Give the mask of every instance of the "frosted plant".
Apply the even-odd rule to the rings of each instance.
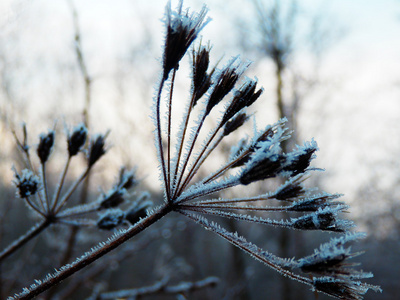
[[[112,229],[123,223],[143,215],[143,209],[149,207],[149,202],[144,203],[140,201],[134,202],[134,206],[141,206],[142,210],[122,212],[115,209],[123,202],[127,195],[127,191],[135,186],[138,182],[133,171],[128,171],[124,168],[121,169],[117,183],[106,193],[101,194],[97,200],[87,204],[68,206],[67,205],[80,185],[85,179],[95,164],[106,152],[105,141],[106,135],[95,135],[88,144],[88,149],[83,149],[88,135],[85,125],[80,124],[67,134],[67,149],[68,154],[66,163],[61,173],[61,177],[52,197],[49,193],[46,176],[46,166],[49,161],[54,146],[55,132],[52,130],[39,136],[39,141],[36,151],[40,166],[38,175],[32,158],[27,140],[27,130],[23,124],[24,139],[21,141],[14,132],[18,148],[22,151],[27,168],[22,170],[20,175],[14,167],[15,177],[13,182],[17,190],[17,197],[23,199],[27,205],[41,220],[26,233],[17,239],[0,252],[0,262],[12,254],[51,225],[58,224],[73,226],[96,226],[100,229]],[[82,173],[63,195],[62,193],[71,160],[81,152],[86,152],[86,167]],[[99,218],[93,217],[93,213],[100,213]],[[91,214],[91,218],[86,217]]]
[[[314,140],[309,141],[287,153],[282,152],[281,143],[290,137],[290,133],[286,127],[284,119],[261,130],[255,129],[253,136],[242,140],[232,148],[232,153],[226,161],[203,177],[199,171],[210,156],[226,137],[237,131],[250,118],[245,109],[260,99],[263,89],[257,87],[257,79],[241,79],[249,64],[241,62],[237,56],[221,67],[210,68],[210,47],[201,44],[193,46],[202,28],[208,23],[206,6],[197,14],[184,10],[181,0],[176,11],[172,11],[168,3],[165,16],[166,32],[161,76],[154,100],[155,145],[157,149],[161,182],[164,193],[164,201],[160,206],[139,217],[137,222],[125,230],[120,231],[79,258],[22,291],[16,298],[26,299],[37,295],[103,256],[154,223],[172,212],[180,213],[241,249],[259,261],[283,275],[309,286],[313,290],[341,299],[361,299],[369,289],[380,291],[379,287],[362,282],[366,278],[372,277],[371,273],[354,270],[355,264],[348,261],[356,256],[344,244],[363,237],[364,235],[348,231],[354,226],[352,221],[341,219],[341,213],[348,209],[338,194],[318,193],[304,187],[303,182],[313,169],[310,165],[318,148]],[[324,244],[311,255],[298,259],[281,258],[261,248],[235,233],[227,230],[214,221],[210,221],[208,217],[219,217],[296,230],[314,230],[336,232],[339,236]],[[189,97],[180,124],[173,112],[174,86],[180,61],[191,46],[192,85]],[[277,177],[284,178],[285,182],[275,190],[260,195],[231,198],[224,197],[224,191],[234,187],[239,187],[251,194],[253,183]],[[101,227],[115,226],[121,222],[122,214],[121,210],[113,210],[101,217]],[[213,129],[209,132],[205,123],[219,111],[219,116]],[[272,217],[278,212],[285,212],[293,217],[282,219]],[[65,201],[57,201],[56,208],[61,207]],[[143,212],[142,206],[137,206],[132,209]],[[100,149],[94,157],[104,154]],[[172,137],[176,125],[178,134]],[[29,173],[19,178],[31,178]]]

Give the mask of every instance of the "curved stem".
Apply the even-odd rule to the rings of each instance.
[[[105,243],[101,243],[101,246],[95,247],[93,251],[78,259],[74,262],[63,267],[52,275],[48,275],[46,279],[37,284],[32,285],[28,288],[24,289],[24,291],[14,297],[14,299],[31,299],[59,283],[98,259],[116,248],[128,240],[159,220],[174,209],[171,204],[165,204],[152,214],[129,228],[124,232],[116,236],[111,238]]]
[[[167,181],[167,185],[171,191],[172,188],[171,185],[171,127],[172,107],[172,102],[173,92],[175,80],[176,73],[176,69],[174,69],[172,75],[170,91],[169,98],[168,107],[168,111],[167,140],[167,176],[168,174]]]
[[[224,136],[223,134],[218,138],[212,147],[208,149],[209,146],[213,140],[220,129],[221,127],[221,123],[215,130],[212,135],[209,139],[199,155],[197,156],[196,160],[183,183],[180,189],[180,192],[182,192],[190,182],[201,166],[211,153],[218,145],[222,140]]]
[[[29,241],[35,237],[50,225],[53,222],[49,219],[45,219],[40,223],[38,223],[22,236],[13,242],[5,249],[0,253],[0,262],[9,256],[24,245]]]
[[[54,214],[57,215],[57,214],[65,204],[82,181],[84,180],[89,173],[91,169],[91,167],[87,167],[87,168],[84,173],[80,176],[70,188],[69,190],[59,203],[54,209]]]
[[[45,210],[47,214],[50,210],[50,206],[48,194],[48,189],[46,175],[46,171],[45,167],[46,165],[44,162],[41,166],[41,172],[43,185],[44,191],[44,203],[42,203],[46,206]]]
[[[157,93],[156,106],[156,145],[159,156],[162,171],[163,175],[163,179],[164,187],[166,195],[168,202],[170,199],[170,190],[168,184],[167,177],[168,179],[167,173],[164,156],[163,150],[162,139],[161,125],[160,110],[161,95],[164,84],[166,79],[163,78],[160,83],[160,85]]]
[[[68,158],[64,168],[63,171],[62,175],[53,199],[52,204],[51,210],[53,213],[55,209],[59,200],[59,199],[61,192],[69,166],[71,160],[71,156],[68,156]]]
[[[176,185],[176,181],[179,169],[179,166],[182,152],[186,133],[188,126],[189,119],[191,114],[195,98],[193,93],[187,112],[185,114],[185,118],[184,122],[182,135],[180,136],[180,140],[178,141],[179,145],[179,149],[176,157],[176,161],[173,178],[173,182],[172,180],[173,185],[172,194],[174,194],[175,196],[177,186]]]

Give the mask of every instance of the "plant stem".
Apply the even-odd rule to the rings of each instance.
[[[6,258],[24,245],[29,241],[35,237],[52,223],[53,222],[49,219],[45,219],[40,223],[38,223],[34,226],[26,233],[22,236],[13,242],[5,249],[0,253],[0,261],[1,261]]]
[[[18,295],[16,295],[14,299],[31,299],[36,296],[69,277],[78,271],[82,269],[114,249],[159,220],[173,210],[173,206],[170,204],[165,204],[156,211],[131,227],[124,232],[117,236],[109,239],[109,241],[96,248],[85,256],[76,260],[72,263],[65,266],[55,273],[46,277],[46,279],[37,284],[26,289]]]

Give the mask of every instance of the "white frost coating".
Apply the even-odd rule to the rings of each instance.
[[[232,175],[220,181],[213,181],[209,183],[205,184],[199,183],[200,184],[195,184],[191,186],[177,198],[176,203],[188,201],[202,196],[208,195],[239,184],[238,176]]]

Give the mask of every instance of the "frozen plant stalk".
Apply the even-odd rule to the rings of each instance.
[[[312,170],[310,163],[319,148],[313,139],[287,153],[282,152],[281,143],[290,137],[284,119],[261,130],[255,130],[252,137],[241,141],[237,146],[232,148],[232,155],[220,166],[203,178],[199,178],[199,170],[227,136],[239,130],[249,119],[246,109],[258,100],[263,92],[255,79],[241,78],[248,65],[235,56],[221,68],[214,67],[210,69],[210,47],[199,44],[192,47],[192,87],[180,124],[175,124],[176,116],[172,118],[174,97],[173,90],[180,61],[196,39],[204,26],[208,23],[206,6],[198,13],[189,13],[180,1],[176,11],[172,11],[168,2],[165,17],[166,35],[161,76],[154,100],[155,143],[158,155],[160,175],[164,192],[164,203],[126,230],[122,231],[58,272],[49,276],[42,282],[27,289],[16,297],[21,299],[38,294],[99,258],[173,211],[180,213],[238,247],[259,261],[286,276],[309,286],[314,290],[341,299],[361,299],[369,289],[380,291],[379,287],[363,283],[363,279],[372,277],[371,273],[354,270],[355,264],[348,261],[355,256],[345,244],[363,237],[364,235],[348,231],[354,226],[351,221],[340,219],[341,213],[349,207],[338,199],[341,195],[324,193],[317,194],[303,186],[303,182]],[[264,250],[235,233],[230,232],[214,222],[208,221],[208,215],[295,230],[316,230],[339,233],[339,238],[333,238],[309,256],[298,259],[281,258]],[[238,186],[251,190],[253,183],[279,177],[284,178],[286,182],[274,191],[251,197],[226,198],[222,196],[225,190]],[[205,124],[214,113],[220,115],[214,128],[208,133]],[[282,220],[272,217],[277,212],[296,213],[296,217]],[[105,217],[101,224],[107,227],[112,222],[120,222],[120,218]],[[172,139],[173,128],[177,128],[178,135]],[[119,216],[118,211],[113,212]]]

